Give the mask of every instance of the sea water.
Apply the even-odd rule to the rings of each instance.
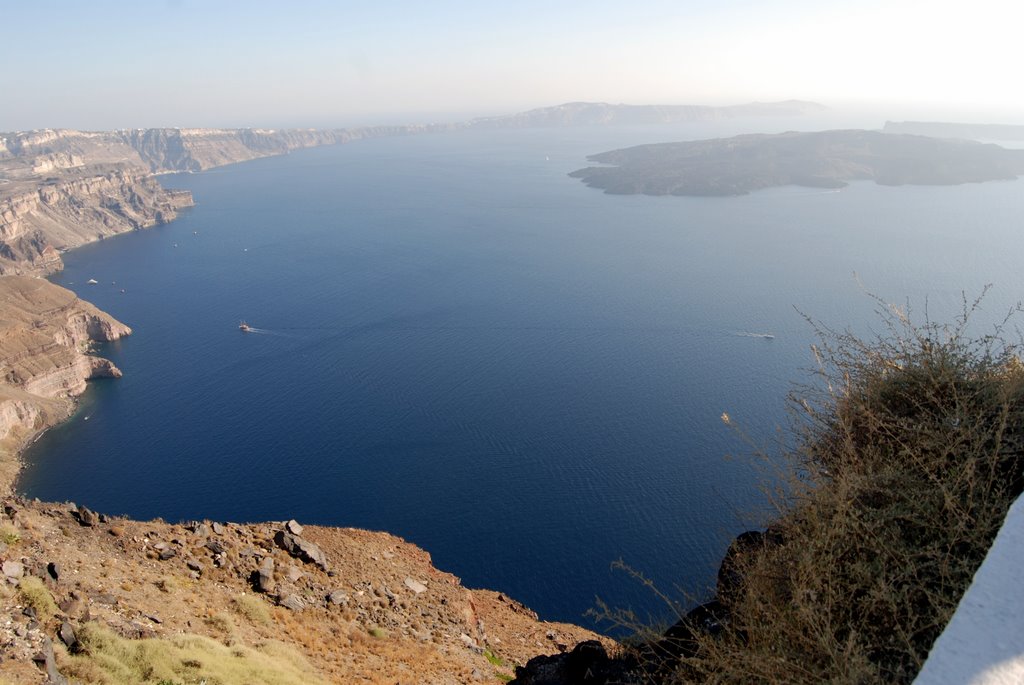
[[[52,278],[134,328],[133,336],[99,349],[124,371],[123,379],[92,383],[73,418],[35,443],[18,486],[26,494],[139,518],[298,521],[390,531],[427,549],[438,567],[461,577],[467,586],[494,588],[528,604],[546,619],[581,622],[596,598],[663,619],[672,614],[651,592],[610,565],[620,558],[684,604],[705,597],[729,539],[763,519],[765,474],[750,453],[785,439],[785,397],[795,382],[811,381],[813,330],[804,317],[867,334],[880,327],[869,292],[944,321],[991,282],[978,325],[996,322],[1024,292],[1023,192],[1019,181],[944,187],[885,187],[859,182],[839,192],[790,187],[731,198],[606,196],[567,176],[590,154],[630,144],[721,135],[756,124],[725,123],[673,127],[475,131],[381,139],[302,151],[190,175],[162,177],[164,185],[192,190],[197,205],[171,224],[98,242],[66,254],[66,270]]]

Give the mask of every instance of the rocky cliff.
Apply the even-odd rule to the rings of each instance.
[[[85,390],[87,379],[120,376],[120,371],[109,361],[90,354],[91,344],[115,340],[131,333],[129,328],[68,291],[43,279],[26,276],[1,276],[0,281],[0,491],[8,490],[17,467],[14,450],[34,433],[64,418],[71,409],[70,399]]]
[[[386,126],[323,130],[305,129],[142,129],[102,132],[49,129],[0,135],[0,274],[48,274],[63,268],[59,252],[106,237],[167,222],[175,218],[180,209],[193,205],[190,193],[162,189],[153,174],[196,171],[310,147],[348,142],[359,139],[447,130],[459,125]]]
[[[188,192],[167,191],[158,184],[151,174],[135,167],[96,167],[77,168],[74,173],[41,180],[37,183],[22,181],[12,191],[0,196],[0,274],[34,273],[47,274],[62,269],[60,252],[113,235],[168,222],[176,217],[179,210],[192,204],[191,196]]]

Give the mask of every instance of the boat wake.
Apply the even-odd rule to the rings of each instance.
[[[771,333],[747,332],[744,331],[735,333],[735,335],[741,337],[745,337],[767,339],[771,340],[775,338],[775,335]]]
[[[251,326],[247,326],[243,331],[247,333],[267,335],[286,337],[293,337],[286,333],[269,329],[258,328]]]

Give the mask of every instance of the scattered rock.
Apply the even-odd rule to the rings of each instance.
[[[285,525],[285,530],[290,533],[297,536],[301,536],[304,529],[305,528],[293,519],[288,521]]]
[[[328,571],[326,557],[320,548],[316,544],[283,530],[276,533],[274,539],[275,543],[290,554],[301,559],[306,562],[313,563],[325,571]]]
[[[223,535],[226,531],[225,526],[219,523],[215,522],[211,524],[211,526],[214,534],[219,535]]]
[[[47,575],[55,581],[59,580],[61,569],[60,565],[55,562],[48,562],[46,569]]]
[[[159,552],[159,560],[164,561],[169,560],[177,555],[177,551],[173,548],[167,548]]]
[[[79,643],[72,625],[65,620],[61,625],[58,632],[58,636],[68,649],[70,651],[74,653],[78,651]]]
[[[24,574],[24,565],[19,562],[11,560],[4,561],[0,569],[6,578],[16,579],[21,578]]]
[[[60,602],[58,605],[61,611],[67,616],[75,618],[82,618],[83,609],[86,608],[81,595],[73,589],[69,594],[68,598]]]
[[[82,526],[91,527],[98,525],[101,521],[100,516],[86,507],[82,506],[77,508],[75,515],[77,519]]]
[[[293,594],[289,594],[282,597],[277,601],[279,605],[294,611],[302,611],[306,606],[305,602],[297,595]]]
[[[186,529],[198,537],[207,537],[210,533],[210,529],[206,523],[194,521],[186,525]]]
[[[414,580],[413,578],[407,577],[404,581],[405,586],[417,595],[422,593],[426,591],[427,589],[426,585],[421,582]]]
[[[270,557],[266,557],[254,575],[254,586],[257,591],[264,593],[272,593],[274,590],[274,560]]]
[[[302,578],[305,574],[294,565],[289,565],[286,575],[289,581],[293,583],[297,581]]]
[[[216,555],[222,554],[226,551],[226,547],[218,541],[212,540],[205,543],[204,547]]]
[[[327,598],[330,603],[335,605],[339,605],[347,603],[349,599],[348,595],[344,592],[339,590],[333,592],[329,594]]]
[[[44,637],[41,651],[33,657],[33,661],[37,663],[46,672],[48,685],[68,685],[67,679],[58,672],[53,650],[52,642],[48,637]]]

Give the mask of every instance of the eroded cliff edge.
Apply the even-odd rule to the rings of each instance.
[[[66,418],[73,407],[73,398],[84,392],[88,379],[120,376],[120,371],[109,361],[90,353],[93,344],[116,340],[131,333],[131,329],[69,291],[40,278],[20,275],[0,276],[0,423],[0,492],[8,492],[18,469],[17,453],[27,440],[43,429]]]

